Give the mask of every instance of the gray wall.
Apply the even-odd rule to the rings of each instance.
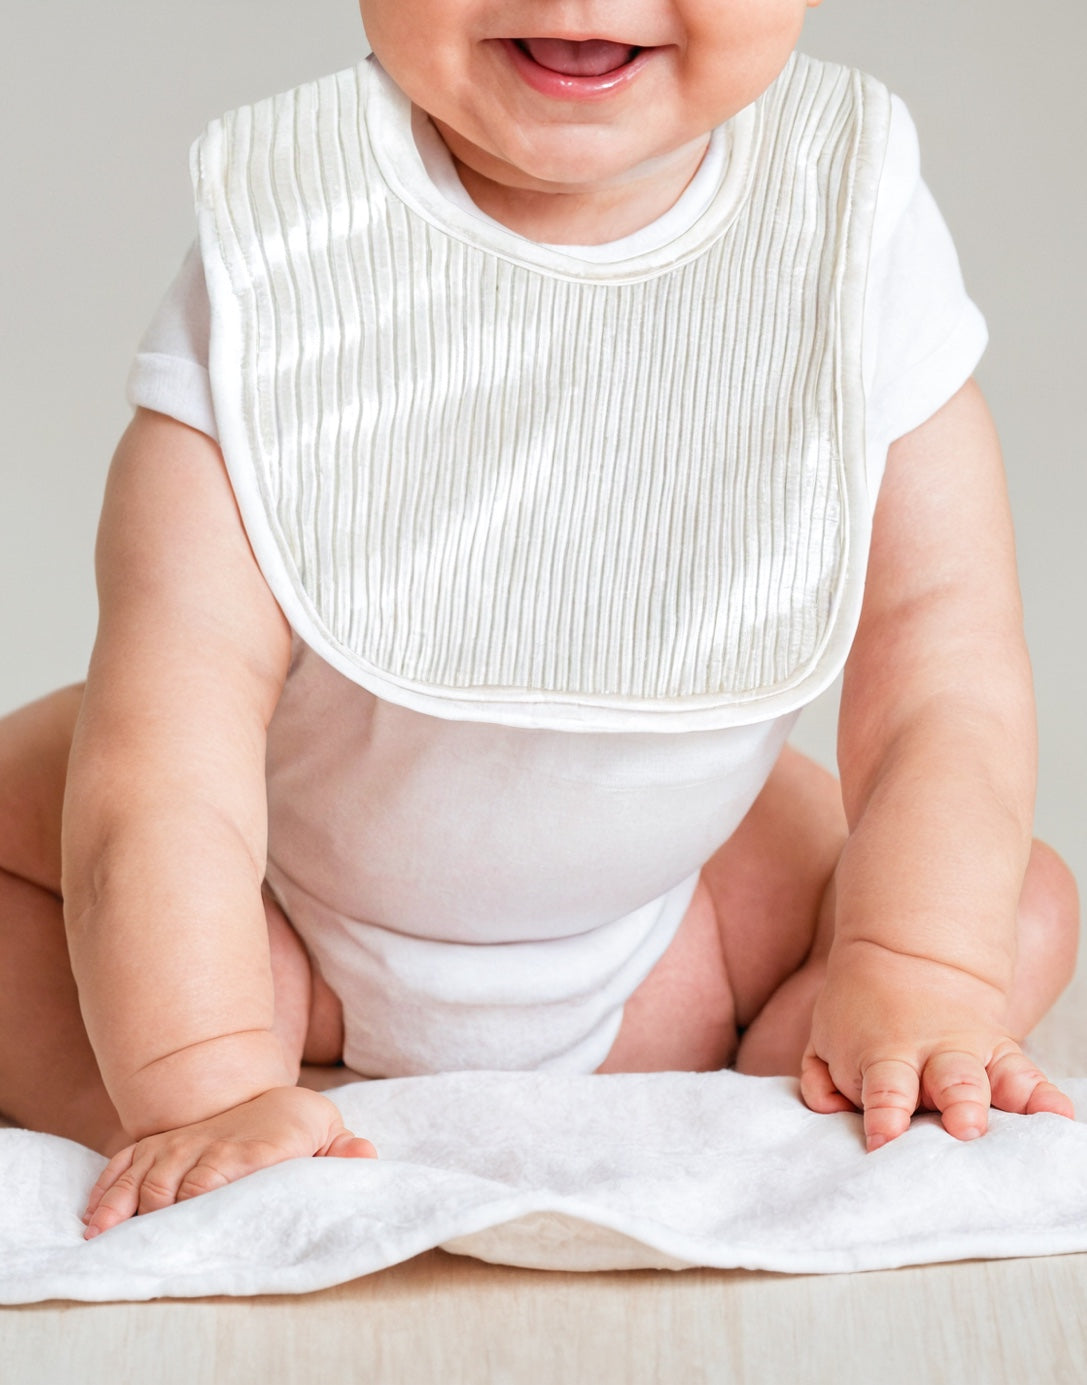
[[[95,616],[91,563],[95,517],[108,457],[128,415],[121,390],[132,347],[192,235],[186,154],[191,137],[218,111],[357,60],[365,46],[352,0],[111,0],[7,0],[0,70],[8,118],[0,156],[3,340],[0,397],[4,427],[0,464],[0,712],[83,673]],[[1023,583],[1038,686],[1043,751],[1038,826],[1087,877],[1087,816],[1081,784],[1087,772],[1085,616],[1087,565],[1081,530],[1087,508],[1082,412],[1085,208],[1082,172],[1085,129],[1079,56],[1087,45],[1087,15],[1078,0],[1051,0],[1028,9],[1012,0],[828,0],[809,19],[807,50],[867,67],[905,97],[921,130],[925,172],[957,238],[969,288],[988,316],[994,342],[980,372],[1005,442],[1020,541]],[[833,707],[828,704],[804,718],[799,740],[826,760],[832,756]]]

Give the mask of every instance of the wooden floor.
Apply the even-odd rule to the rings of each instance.
[[[179,1301],[132,1305],[48,1305],[6,1310],[0,1322],[0,1376],[6,1385],[105,1385],[119,1382],[208,1383],[366,1381],[376,1385],[586,1382],[658,1383],[826,1381],[842,1385],[925,1385],[929,1384],[1046,1385],[1087,1380],[1087,1255],[943,1265],[859,1275],[791,1277],[732,1271],[641,1272],[582,1275],[505,1269],[433,1252],[371,1278],[302,1298]]]
[[[1087,1380],[1087,1255],[949,1264],[852,1275],[792,1276],[703,1270],[598,1274],[548,1273],[497,1267],[435,1251],[376,1275],[309,1296],[167,1301],[139,1304],[50,1304],[0,1309],[0,1385],[245,1385],[249,1381],[385,1385],[619,1384],[800,1381],[844,1385],[1080,1385]],[[1084,1075],[1087,1044],[1087,981],[1083,975],[1036,1036],[1036,1046],[1053,1074]]]

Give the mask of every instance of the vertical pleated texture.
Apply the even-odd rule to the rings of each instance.
[[[211,212],[241,318],[238,379],[252,473],[288,578],[328,644],[357,663],[360,683],[372,672],[430,691],[507,690],[609,702],[718,697],[725,703],[794,684],[817,660],[833,620],[846,566],[849,517],[843,475],[840,371],[859,372],[859,328],[843,334],[842,274],[848,255],[862,89],[855,73],[801,60],[762,99],[755,167],[739,213],[709,247],[632,281],[554,273],[445,231],[390,191],[367,140],[365,70],[327,78],[217,122],[198,149],[199,195]]]

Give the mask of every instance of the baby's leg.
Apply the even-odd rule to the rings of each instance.
[[[105,1092],[81,1020],[75,984],[69,966],[60,895],[60,820],[71,735],[81,698],[80,688],[68,688],[0,720],[0,1110],[15,1123],[71,1137],[108,1153],[124,1142],[118,1119]]]
[[[324,980],[301,940],[278,905],[266,889],[264,899],[269,935],[276,1000],[275,1027],[286,1052],[301,1054],[301,1063],[325,1067],[338,1065],[343,1059],[343,1014],[341,1002]],[[301,1085],[324,1086],[325,1082],[309,1074]],[[342,1074],[337,1080],[348,1080]]]
[[[797,1075],[809,1035],[811,1015],[833,936],[834,916],[833,874],[847,835],[838,784],[829,773],[788,747],[744,822],[707,864],[687,915],[666,955],[627,1004],[620,1033],[601,1071],[706,1070],[732,1062],[741,1071],[764,1075]],[[1048,847],[1036,842],[1026,877],[1019,909],[1019,954],[1011,998],[1010,1027],[1017,1038],[1028,1034],[1072,978],[1079,928],[1076,885],[1064,864]]]
[[[61,900],[60,821],[69,752],[82,689],[69,687],[0,719],[0,1112],[21,1126],[66,1136],[109,1155],[129,1143],[102,1082],[82,1021],[66,943]],[[269,921],[277,1004],[277,1023],[286,1051],[300,1062],[313,994],[306,954],[272,905]]]

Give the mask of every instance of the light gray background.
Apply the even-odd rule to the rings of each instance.
[[[0,386],[0,713],[83,673],[94,634],[92,550],[97,508],[109,454],[127,418],[122,385],[133,346],[192,236],[186,148],[207,119],[220,111],[355,61],[366,50],[353,0],[110,0],[5,0],[0,73],[6,117],[0,159],[2,296]],[[980,374],[1004,437],[1020,543],[1022,577],[1037,678],[1042,739],[1038,827],[1087,878],[1087,814],[1081,785],[1087,772],[1084,536],[1087,489],[1083,436],[1085,274],[1084,118],[1080,56],[1087,46],[1087,17],[1079,0],[1050,0],[1028,7],[1016,0],[828,0],[810,18],[804,46],[811,52],[866,67],[906,98],[920,129],[925,173],[955,234],[970,289],[989,319],[993,342]],[[833,706],[828,702],[805,716],[798,739],[827,762],[833,757]]]

